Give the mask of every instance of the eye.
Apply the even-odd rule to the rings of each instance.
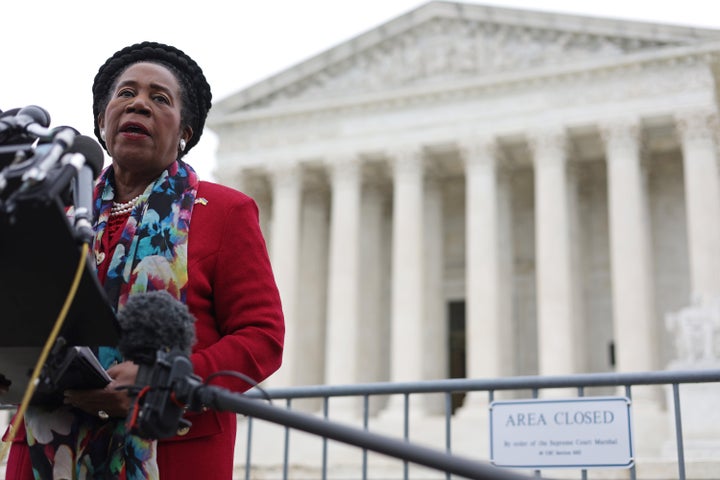
[[[128,89],[123,89],[119,91],[118,90],[117,97],[120,97],[129,98],[133,96],[134,96],[134,92],[132,90]]]
[[[153,98],[153,100],[159,103],[168,104],[170,104],[170,100],[164,95],[155,95]]]

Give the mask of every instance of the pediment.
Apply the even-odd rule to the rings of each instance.
[[[537,69],[556,67],[594,60],[605,60],[634,54],[719,40],[720,35],[718,31],[512,9],[448,2],[431,2],[411,12],[325,52],[220,102],[218,110],[227,113],[319,100],[325,100],[515,72],[527,72]]]

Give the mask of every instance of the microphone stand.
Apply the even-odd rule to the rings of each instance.
[[[188,421],[180,418],[186,406],[188,410],[200,411],[204,408],[211,408],[218,411],[229,411],[278,424],[445,472],[476,480],[527,480],[529,477],[479,462],[401,440],[373,433],[365,430],[336,423],[307,414],[273,406],[252,398],[216,386],[204,384],[199,377],[192,373],[192,366],[187,356],[175,350],[166,354],[158,352],[156,364],[152,367],[150,384],[138,391],[135,407],[128,417],[128,426],[134,433],[147,438],[163,438],[173,436],[180,424],[189,425]]]

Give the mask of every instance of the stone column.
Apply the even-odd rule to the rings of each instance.
[[[329,166],[331,173],[331,206],[327,324],[328,329],[325,382],[332,385],[357,383],[359,366],[358,348],[360,276],[359,267],[359,259],[361,187],[361,164],[358,158],[351,156],[334,159]],[[334,403],[334,411],[343,398],[340,402]]]
[[[424,293],[421,298],[424,302],[423,310],[422,341],[423,361],[421,379],[439,379],[448,377],[448,366],[449,360],[448,347],[449,343],[448,336],[447,316],[444,292],[444,236],[442,180],[436,176],[430,176],[427,171],[424,185],[424,223],[423,256],[425,260],[424,271]],[[443,414],[445,407],[445,396],[441,394],[424,396],[423,408],[426,413]]]
[[[606,150],[607,164],[611,268],[616,366],[617,371],[644,371],[657,369],[657,331],[659,327],[655,317],[649,217],[647,204],[646,181],[641,164],[639,126],[635,121],[621,121],[605,126],[602,130]]]
[[[325,345],[327,334],[328,255],[329,247],[329,196],[325,185],[316,180],[311,182],[304,176],[304,191],[301,204],[300,249],[299,269],[302,280],[298,287],[298,318],[302,327],[297,329],[296,342],[302,353],[303,367],[297,370],[296,380],[302,385],[316,385],[325,383],[326,351],[318,346]]]
[[[391,235],[388,215],[389,193],[384,185],[380,184],[380,178],[370,178],[364,177],[361,213],[360,270],[361,285],[360,292],[360,326],[358,334],[358,356],[362,359],[358,377],[359,383],[389,381],[390,329]],[[370,415],[376,415],[388,401],[385,397],[370,396]]]
[[[359,307],[362,326],[359,333],[360,341],[360,356],[365,359],[358,377],[361,382],[370,382],[385,381],[389,379],[389,334],[390,330],[389,313],[391,257],[389,236],[389,225],[385,224],[388,199],[384,190],[378,183],[371,180],[364,187],[361,214],[361,260],[359,265],[361,282]]]
[[[677,123],[682,145],[685,187],[692,299],[697,303],[706,304],[720,297],[720,179],[718,171],[718,162],[714,136],[718,129],[717,112],[693,112],[679,116]]]
[[[296,165],[278,165],[271,172],[273,195],[271,239],[271,247],[270,255],[283,306],[286,327],[283,366],[269,379],[272,386],[293,386],[296,382],[296,371],[302,366],[302,361],[297,343],[297,332],[300,327],[297,314],[298,298],[300,231],[300,211],[302,188],[301,169]]]
[[[240,171],[235,176],[235,182],[231,185],[247,195],[254,199],[258,207],[259,213],[259,222],[269,250],[270,249],[271,233],[270,221],[272,217],[272,188],[266,172],[260,172]]]
[[[576,373],[579,344],[577,336],[577,312],[574,304],[576,280],[573,276],[571,230],[569,214],[566,136],[561,130],[550,129],[535,134],[530,140],[535,165],[536,257],[537,261],[536,272],[538,309],[539,371],[540,375],[560,375]]]
[[[393,215],[391,309],[391,381],[396,382],[417,381],[422,379],[423,353],[422,348],[424,332],[422,328],[424,314],[423,203],[423,152],[418,148],[398,151],[392,159],[393,179]],[[391,410],[398,411],[400,396],[391,397]]]
[[[507,256],[502,253],[510,246],[500,244],[502,239],[500,213],[501,194],[498,174],[499,154],[498,147],[492,139],[480,139],[464,145],[463,154],[465,163],[466,185],[466,312],[467,378],[491,378],[511,375],[514,371],[513,331],[510,307],[512,287],[507,274]]]

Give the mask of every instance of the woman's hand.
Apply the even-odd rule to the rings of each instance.
[[[129,396],[125,387],[134,386],[139,366],[132,362],[126,361],[108,368],[108,373],[113,380],[103,389],[80,390],[65,390],[64,395],[64,403],[82,410],[90,414],[103,416],[102,412],[112,417],[125,417],[129,412],[132,402]]]

